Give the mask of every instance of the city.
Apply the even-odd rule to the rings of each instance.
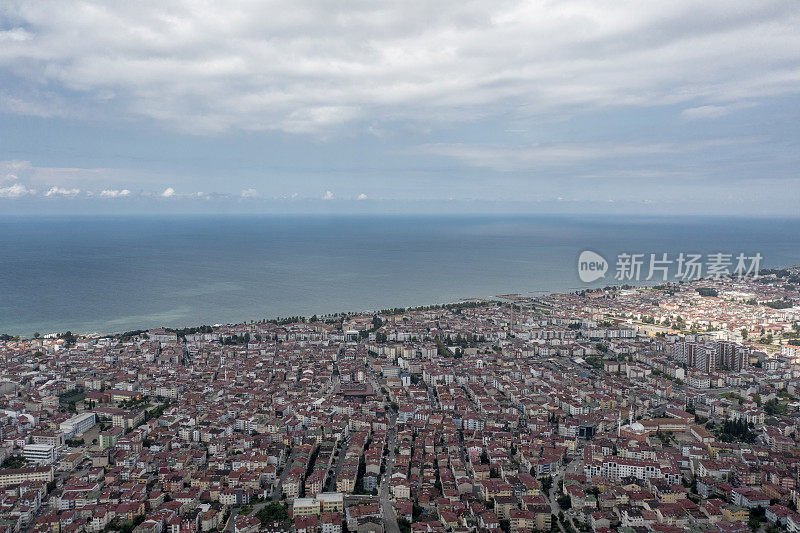
[[[513,294],[437,306],[364,313],[262,320],[239,324],[136,331],[113,335],[37,334],[27,340],[3,334],[0,346],[0,459],[0,532],[38,531],[54,533],[116,531],[147,533],[291,531],[302,533],[378,533],[586,531],[799,531],[800,395],[800,268],[765,272],[755,280],[718,279],[640,287],[621,286],[534,297]]]
[[[797,1],[471,0],[408,1],[0,0],[0,533],[800,533],[800,12]]]

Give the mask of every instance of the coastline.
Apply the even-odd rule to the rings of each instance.
[[[582,250],[595,250],[612,261],[620,252],[761,252],[765,268],[800,263],[800,221],[796,219],[689,217],[463,215],[409,216],[344,216],[78,217],[0,219],[0,332],[28,335],[58,331],[108,332],[150,327],[239,322],[267,317],[375,309],[456,301],[468,297],[491,297],[516,291],[524,295],[569,292],[585,287],[576,273],[577,260]],[[611,283],[609,279],[588,285],[594,287]]]

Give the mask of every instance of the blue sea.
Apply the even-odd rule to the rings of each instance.
[[[593,250],[610,260],[612,271],[593,285],[613,283],[614,257],[621,252],[676,254],[680,252],[762,254],[761,267],[783,267],[800,263],[800,219],[755,219],[704,217],[520,216],[322,216],[246,216],[119,216],[0,217],[0,332],[25,335],[65,331],[106,333],[162,326],[175,327],[256,320],[267,318],[380,309],[388,307],[432,304],[510,293],[529,295],[586,288],[577,275],[577,258],[583,250]]]

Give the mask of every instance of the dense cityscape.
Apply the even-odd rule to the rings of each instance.
[[[147,533],[237,532],[357,533],[509,533],[543,531],[800,531],[800,433],[800,268],[766,272],[754,280],[719,279],[641,287],[622,286],[535,297],[514,295],[435,306],[368,313],[300,317],[180,329],[155,329],[110,335],[38,334],[28,339],[3,335],[0,344],[0,533],[31,531],[58,533],[116,531]]]
[[[0,533],[800,533],[800,12],[797,1],[471,0],[408,1],[0,0]]]

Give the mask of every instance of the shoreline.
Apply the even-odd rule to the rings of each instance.
[[[0,331],[0,335],[11,335],[22,340],[29,340],[37,338],[56,338],[68,332],[86,338],[115,338],[136,331],[145,331],[159,329],[170,331],[178,331],[206,327],[218,328],[257,323],[286,323],[290,319],[296,322],[309,323],[313,317],[329,319],[319,321],[335,323],[347,318],[358,316],[396,314],[426,310],[489,305],[494,304],[508,304],[516,306],[518,301],[532,305],[536,299],[558,296],[576,295],[582,292],[593,292],[613,290],[638,290],[673,285],[677,288],[687,284],[733,282],[733,278],[724,278],[720,280],[704,279],[681,282],[672,281],[648,284],[642,283],[634,284],[626,283],[598,286],[588,286],[564,292],[554,291],[527,291],[523,293],[508,292],[490,297],[465,297],[454,301],[377,309],[366,309],[355,311],[341,311],[329,313],[305,315],[276,316],[268,318],[250,319],[239,321],[186,325],[179,327],[160,325],[147,326],[119,331],[93,332],[84,332],[68,330],[50,332],[37,337],[11,334]],[[769,271],[788,271],[800,269],[800,263],[794,265],[765,269]],[[551,304],[543,303],[541,307],[552,308]]]

